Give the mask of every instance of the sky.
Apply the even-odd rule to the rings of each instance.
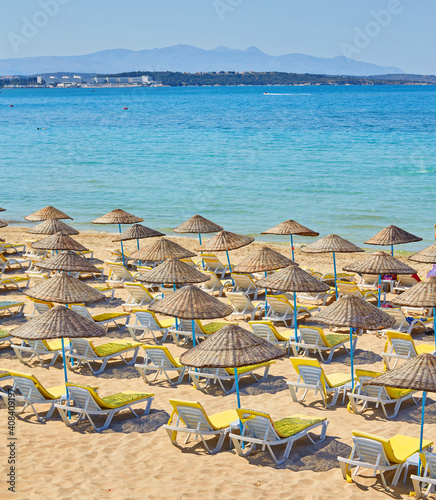
[[[0,18],[0,59],[49,55],[80,55],[107,49],[120,48],[136,50],[166,47],[179,44],[187,44],[206,49],[222,46],[243,49],[254,46],[271,55],[302,53],[319,57],[332,57],[344,55],[356,60],[386,66],[396,66],[408,73],[436,74],[436,31],[434,27],[436,16],[436,1],[430,0],[121,0],[0,0],[3,14]],[[10,43],[18,37],[23,43]]]

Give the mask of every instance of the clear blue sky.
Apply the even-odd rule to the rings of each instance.
[[[388,66],[396,66],[407,72],[436,74],[436,31],[434,27],[436,16],[436,2],[431,0],[126,0],[1,0],[2,14],[0,21],[0,58],[21,57],[45,55],[71,55],[84,54],[112,48],[124,48],[136,50],[167,46],[184,43],[208,49],[221,45],[244,49],[250,46],[255,46],[267,53],[275,55],[298,52],[321,57],[332,57],[345,54],[357,60]],[[58,3],[59,11],[50,17],[42,15],[38,20],[42,25],[26,44],[21,44],[19,52],[15,52],[8,40],[8,34],[13,33],[20,36],[26,19],[31,21],[45,3],[52,5]],[[375,15],[384,10],[384,17]],[[357,31],[362,36],[355,40]]]

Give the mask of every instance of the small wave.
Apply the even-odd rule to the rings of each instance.
[[[275,96],[303,96],[301,95],[308,96],[312,94],[308,93],[269,93],[265,92],[264,95]]]

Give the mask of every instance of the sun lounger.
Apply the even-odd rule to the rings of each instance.
[[[178,319],[178,328],[171,328],[169,332],[173,339],[174,343],[178,346],[184,346],[187,342],[193,338],[192,327],[192,320]],[[202,340],[211,334],[216,332],[225,326],[233,323],[221,321],[217,321],[205,324],[204,324],[199,320],[194,320],[194,328],[195,336],[197,341]]]
[[[268,310],[265,319],[275,322],[284,322],[286,326],[294,327],[294,308],[286,295],[270,295],[268,294],[266,298],[268,305]],[[305,306],[297,303],[297,320],[307,316],[311,316],[313,312],[321,310],[316,306]]]
[[[322,305],[326,305],[327,301],[331,298],[335,297],[335,289],[331,287],[329,291],[323,292],[303,292],[297,293],[297,300],[300,302],[308,301],[316,304],[317,306]]]
[[[13,378],[12,377],[8,370],[7,370],[0,368],[0,395],[3,394],[8,394],[8,389],[10,388],[5,386],[10,386],[9,381]],[[6,381],[7,382],[9,382],[5,385],[4,385]]]
[[[203,273],[210,277],[209,281],[204,282],[199,284],[198,287],[204,291],[214,294],[216,292],[218,292],[218,296],[222,296],[225,289],[227,291],[232,285],[232,280],[227,280],[222,282],[218,277],[213,271],[203,271]]]
[[[220,412],[209,416],[199,402],[185,401],[169,399],[169,401],[173,408],[168,424],[163,426],[165,428],[172,443],[177,446],[177,434],[180,432],[188,434],[184,444],[188,442],[192,434],[196,439],[200,438],[207,452],[211,454],[214,454],[220,451],[224,442],[225,438],[229,433],[231,424],[238,421],[238,415],[236,410],[229,410]],[[215,448],[211,449],[208,445],[205,438],[212,437],[219,436],[218,442]],[[172,425],[173,419],[177,420]]]
[[[105,260],[106,263],[110,262],[119,263],[123,263],[122,253],[121,250],[115,249],[110,249],[106,248],[105,250],[110,254]],[[126,263],[130,258],[128,254],[124,253],[124,259]]]
[[[224,278],[226,273],[231,272],[228,265],[222,263],[216,255],[212,254],[202,253],[201,258],[204,264],[204,269],[208,271],[212,271],[222,279]]]
[[[137,419],[140,415],[133,410],[132,406],[143,403],[146,404],[143,415],[148,415],[155,395],[131,391],[120,392],[106,397],[101,397],[94,388],[83,385],[67,383],[68,393],[68,399],[65,404],[57,404],[55,405],[64,423],[68,426],[76,425],[86,418],[97,432],[107,429],[110,425],[115,414],[119,413],[125,410],[130,410]],[[95,420],[100,417],[105,418],[103,425],[98,428]],[[68,417],[68,413],[78,413],[76,421],[71,421]]]
[[[161,293],[153,295],[150,292],[144,284],[137,282],[125,282],[124,286],[129,293],[129,296],[125,303],[123,303],[123,309],[130,308],[130,309],[135,308],[146,307],[150,305],[163,296]]]
[[[59,356],[62,356],[62,346],[61,339],[47,340],[39,339],[37,340],[23,340],[20,346],[13,343],[12,347],[17,357],[23,364],[27,364],[35,357],[38,359],[43,367],[47,367],[51,366],[55,363]],[[48,362],[42,359],[43,356],[50,356],[50,361]]]
[[[120,358],[126,365],[130,366],[135,364],[139,349],[142,344],[134,342],[119,341],[115,341],[96,346],[90,341],[86,339],[70,339],[70,351],[66,353],[67,367],[72,370],[78,368],[84,364],[88,365],[94,375],[97,375],[105,370],[109,360]],[[132,359],[128,362],[126,358],[128,353],[132,353]],[[94,370],[93,364],[101,365],[98,369]],[[71,358],[76,362],[72,365]]]
[[[12,346],[12,336],[11,336],[9,331],[2,329],[0,329],[0,345],[4,343],[9,342]]]
[[[133,274],[121,263],[115,262],[111,262],[105,261],[110,270],[109,276],[106,282],[109,285],[114,287],[120,285],[118,286],[123,286],[125,282],[133,282],[136,276],[139,276],[140,273]]]
[[[262,318],[262,311],[265,312],[265,301],[251,301],[248,296],[241,292],[226,292],[226,297],[229,301],[229,304],[233,307],[234,311],[230,316],[232,318],[237,316],[242,317],[245,321],[247,315],[250,315],[250,319],[254,320],[257,312],[259,312],[259,317]]]
[[[393,292],[396,293],[401,293],[409,289],[413,286],[418,282],[412,275],[398,275],[398,277],[394,286],[393,287]]]
[[[353,431],[353,448],[349,458],[338,457],[339,462],[343,476],[348,482],[352,482],[351,467],[357,467],[355,474],[356,476],[360,468],[366,468],[374,470],[374,477],[377,472],[380,473],[383,486],[387,491],[388,489],[384,473],[388,471],[395,471],[392,484],[395,487],[406,464],[406,459],[420,451],[419,438],[415,438],[401,435],[396,435],[389,439],[363,432]],[[423,440],[423,450],[429,448],[433,443],[427,440]]]
[[[416,345],[413,340],[411,335],[409,334],[392,331],[386,331],[388,339],[385,346],[385,351],[380,355],[383,357],[387,370],[395,368],[399,360],[408,360],[420,354],[427,353],[433,353],[435,350],[434,344],[422,344]],[[391,368],[390,363],[391,359],[395,360],[394,364]]]
[[[32,263],[37,262],[45,258],[50,254],[47,250],[37,249],[33,249],[30,245],[23,254],[23,258],[30,259]]]
[[[21,402],[25,403],[22,409],[15,408],[15,414],[22,414],[29,405],[40,423],[43,422],[51,417],[55,409],[55,404],[61,402],[66,396],[66,389],[64,385],[48,388],[46,389],[35,376],[12,371],[8,371],[13,380],[12,393],[13,391],[15,401]],[[45,417],[40,417],[35,407],[40,404],[45,405],[49,405],[49,409]],[[7,404],[7,394],[0,392],[5,403]]]
[[[390,308],[385,310],[386,313],[394,317],[396,321],[394,325],[389,329],[394,331],[411,334],[414,329],[422,327],[426,330],[433,327],[433,321],[426,318],[416,317],[411,316],[407,318],[401,308]],[[385,333],[389,330],[382,330],[383,333]]]
[[[354,283],[345,281],[337,281],[336,283],[339,294],[340,297],[345,295],[352,296],[356,296],[361,298],[365,300],[369,300],[371,299],[378,300],[378,291],[370,290],[360,290],[358,286]],[[386,294],[384,291],[384,302],[386,302]]]
[[[170,318],[161,320],[157,318],[154,312],[150,311],[133,309],[132,311],[135,315],[135,323],[127,325],[127,328],[130,334],[135,341],[143,340],[147,333],[151,333],[154,339],[157,343],[161,343],[165,341],[171,328],[174,326],[174,319]],[[156,336],[156,333],[162,334],[162,337],[159,341]],[[138,337],[137,331],[142,332],[142,335]]]
[[[349,334],[343,334],[335,333],[325,334],[323,329],[319,327],[299,327],[300,337],[299,342],[295,342],[292,338],[289,342],[292,348],[294,356],[298,356],[298,348],[302,348],[307,357],[310,351],[314,351],[319,354],[322,361],[327,364],[331,362],[336,349],[343,347],[349,353],[346,344],[350,345],[350,338]],[[355,350],[357,342],[357,335],[353,335],[353,350]],[[330,351],[327,359],[325,359],[323,355],[326,351]]]
[[[13,316],[18,316],[18,317],[23,315],[24,306],[25,306],[24,302],[8,301],[0,301],[0,316],[5,314],[8,313],[12,315]]]
[[[5,254],[22,254],[26,249],[26,244],[14,244],[6,242],[1,242],[0,240],[0,253]]]
[[[234,283],[232,292],[241,292],[248,296],[253,296],[253,300],[257,300],[258,292],[262,289],[258,286],[256,284],[250,275],[246,274],[238,273],[231,273],[231,277]]]
[[[29,281],[29,277],[19,276],[11,276],[9,277],[0,275],[0,287],[6,290],[12,289],[13,290],[21,291],[28,288]],[[20,284],[25,286],[22,288],[18,285]]]
[[[318,360],[306,358],[290,358],[293,366],[298,375],[298,382],[287,381],[291,394],[293,402],[302,402],[305,398],[308,391],[311,390],[315,391],[315,396],[319,391],[323,405],[327,408],[335,405],[340,394],[343,393],[342,404],[344,404],[346,392],[351,389],[352,385],[349,375],[337,373],[326,375]],[[304,390],[303,396],[299,399],[297,393],[300,388]],[[328,395],[333,395],[331,402],[327,403]]]
[[[368,409],[370,403],[374,403],[376,408],[381,407],[386,418],[391,419],[395,418],[398,414],[402,403],[411,398],[416,405],[418,401],[412,396],[416,391],[404,389],[393,388],[380,386],[362,385],[363,383],[380,375],[382,373],[368,370],[356,369],[355,373],[358,380],[353,393],[348,393],[348,397],[350,401],[350,410],[354,413],[361,414]],[[395,405],[392,415],[388,416],[386,405]]]
[[[32,318],[38,315],[43,314],[49,310],[50,309],[54,307],[54,303],[53,302],[43,301],[36,299],[30,298],[31,301],[34,307],[34,308],[31,314],[26,314],[24,315],[28,318]]]
[[[420,457],[423,468],[423,476],[412,475],[411,477],[416,497],[418,499],[422,498],[426,496],[431,492],[435,492],[436,480],[436,453],[420,453]],[[426,486],[427,488],[423,490]]]
[[[243,426],[241,434],[230,433],[230,437],[235,447],[237,453],[241,456],[247,456],[258,447],[261,447],[262,451],[267,448],[276,464],[280,465],[288,458],[294,443],[299,439],[306,437],[314,444],[321,442],[325,439],[328,423],[327,417],[317,418],[300,415],[293,415],[274,422],[268,413],[242,409],[237,409],[236,411]],[[278,459],[273,450],[273,446],[286,445],[282,458]],[[320,426],[320,437],[316,441],[309,435]]]
[[[113,323],[118,328],[122,328],[126,326],[129,322],[130,314],[126,312],[114,312],[102,313],[94,315],[91,315],[88,310],[84,304],[71,304],[70,307],[73,311],[81,315],[86,318],[91,320],[101,325],[107,325]],[[125,323],[118,324],[116,320],[123,320]]]
[[[199,390],[207,387],[212,383],[218,383],[226,395],[236,391],[236,382],[234,368],[208,368],[196,369],[190,368],[188,372],[195,388]],[[264,363],[237,368],[238,380],[245,376],[252,376],[256,382],[261,382],[267,379],[270,367],[276,361],[269,361]],[[263,374],[260,378],[253,372],[263,369]],[[228,381],[231,385],[231,389],[226,389],[224,383]],[[205,382],[202,387],[201,381],[203,378]]]
[[[6,269],[11,269],[15,266],[17,266],[24,271],[24,270],[29,268],[31,264],[32,263],[30,259],[16,258],[11,258],[5,257],[1,252],[0,254],[0,264],[1,268],[0,271],[0,275],[2,275]]]
[[[292,330],[283,331],[279,332],[271,321],[249,321],[249,325],[250,325],[254,333],[267,340],[274,344],[278,344],[284,348],[287,348],[290,339],[293,334],[294,336],[294,331]]]
[[[35,272],[30,272],[28,271],[25,273],[28,279],[32,281],[33,286],[36,286],[48,280],[48,274],[50,274],[50,271],[42,272],[39,273]]]
[[[145,352],[144,364],[135,364],[135,367],[139,372],[146,383],[150,383],[148,376],[153,372],[156,374],[152,380],[154,382],[160,374],[164,374],[166,378],[171,385],[177,385],[181,383],[186,373],[187,367],[179,363],[178,359],[174,358],[166,346],[162,346],[142,345]],[[175,373],[178,377],[177,381],[173,382],[169,376]]]

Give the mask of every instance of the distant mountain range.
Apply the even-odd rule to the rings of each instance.
[[[64,72],[108,74],[132,71],[178,71],[185,72],[220,71],[253,71],[257,72],[270,71],[335,75],[365,76],[404,73],[401,69],[394,67],[385,67],[357,61],[341,56],[330,58],[320,58],[297,53],[278,56],[271,56],[254,47],[243,50],[220,47],[211,50],[207,50],[187,45],[178,45],[165,48],[135,51],[123,49],[113,49],[80,56],[52,56],[0,59],[0,75],[32,75],[44,73]]]

